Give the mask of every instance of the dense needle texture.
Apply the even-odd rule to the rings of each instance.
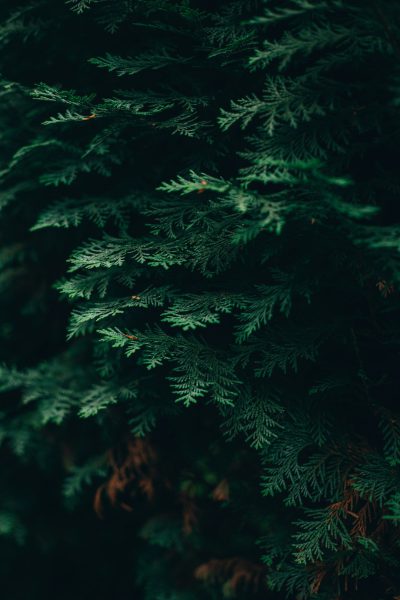
[[[400,3],[396,0],[58,0],[2,0],[0,8],[0,557],[1,595],[4,600],[222,600],[229,597],[239,600],[395,600],[400,598],[400,409],[399,405],[400,291]]]

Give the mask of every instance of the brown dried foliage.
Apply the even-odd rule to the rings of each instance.
[[[212,496],[215,501],[223,502],[224,501],[228,501],[230,497],[230,488],[229,483],[227,479],[222,479],[224,480],[220,481],[213,491]]]
[[[341,500],[329,505],[329,519],[331,520],[346,516],[351,522],[349,532],[351,537],[356,541],[358,537],[367,537],[377,542],[386,533],[388,526],[387,522],[383,518],[383,512],[375,501],[362,498],[358,492],[353,487],[353,483],[350,479],[346,479],[344,483],[344,492]],[[313,565],[316,573],[310,585],[310,589],[313,594],[319,593],[318,592],[323,581],[330,571],[334,571],[337,578],[342,572],[347,559],[341,559],[330,565],[320,562]],[[343,582],[344,591],[347,592],[350,584],[349,577],[346,575]],[[357,580],[353,582],[356,590],[357,588]],[[400,600],[400,596],[396,599]]]
[[[370,537],[377,537],[385,527],[385,522],[380,517],[378,513],[378,506],[376,502],[372,500],[366,500],[361,498],[359,493],[353,488],[351,480],[345,480],[344,493],[343,498],[339,501],[334,503],[329,506],[330,514],[330,518],[338,518],[340,513],[344,514],[352,520],[353,524],[349,532],[352,538],[363,537],[367,535]]]
[[[317,566],[317,570],[316,575],[315,575],[313,580],[310,585],[310,590],[312,594],[316,594],[318,593],[323,580],[327,574],[328,573],[328,569],[327,569],[325,564],[323,563],[319,563],[315,566]]]
[[[394,286],[390,283],[383,279],[376,284],[376,286],[383,297],[386,298],[392,294],[393,294],[395,290]]]
[[[198,506],[193,497],[185,493],[180,494],[180,498],[183,508],[182,512],[183,526],[183,530],[186,535],[190,535],[198,523],[198,516],[199,510]]]
[[[213,559],[200,565],[195,569],[194,574],[195,578],[207,582],[224,584],[224,588],[236,592],[245,589],[252,592],[257,592],[260,588],[266,575],[266,567],[240,557],[233,557],[224,559]]]
[[[116,449],[108,452],[108,461],[112,469],[111,477],[97,489],[94,500],[94,508],[98,516],[102,517],[104,513],[104,499],[106,498],[113,507],[119,507],[128,511],[132,511],[132,506],[129,500],[139,493],[149,500],[154,499],[155,489],[155,482],[158,476],[157,461],[157,454],[150,442],[144,438],[134,438],[127,441],[123,457],[119,458]]]

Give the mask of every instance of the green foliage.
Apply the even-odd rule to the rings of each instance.
[[[134,597],[150,600],[260,599],[264,598],[392,600],[400,594],[398,547],[400,471],[400,415],[397,404],[399,328],[398,121],[399,92],[400,16],[398,2],[323,0],[224,0],[217,4],[192,0],[71,0],[60,3],[38,0],[17,5],[7,0],[0,9],[0,126],[0,390],[2,397],[0,432],[4,487],[0,497],[1,568],[16,588],[2,590],[6,598],[44,598],[55,589],[48,573],[63,565],[72,582],[57,582],[59,600]]]
[[[72,508],[76,506],[81,498],[83,492],[88,486],[92,485],[94,480],[106,476],[106,469],[104,465],[104,457],[95,457],[86,463],[78,466],[74,465],[70,468],[63,487],[63,495],[68,506]]]
[[[323,559],[327,550],[334,551],[340,548],[345,550],[351,548],[351,538],[344,522],[343,516],[339,511],[335,512],[325,509],[304,509],[306,519],[302,519],[297,522],[300,532],[295,535],[295,544],[298,549],[296,553],[296,561],[304,564],[316,562]]]
[[[164,67],[172,63],[183,63],[187,62],[191,59],[171,55],[165,47],[159,50],[140,54],[134,58],[124,58],[108,54],[103,58],[94,58],[89,61],[99,67],[105,68],[112,72],[115,71],[118,76],[133,75],[139,72],[147,69],[156,70]]]

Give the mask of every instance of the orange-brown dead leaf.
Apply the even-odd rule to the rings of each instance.
[[[310,590],[312,594],[316,594],[318,593],[323,580],[327,574],[327,570],[325,564],[321,562],[318,566],[318,570],[315,576],[310,585]]]
[[[82,121],[86,121],[96,118],[96,113],[93,113],[87,116],[82,118]]]
[[[124,449],[123,458],[119,457],[116,451],[109,451],[108,456],[108,462],[113,472],[108,480],[97,489],[94,499],[94,511],[102,518],[104,511],[104,498],[108,499],[109,503],[114,507],[118,507],[131,512],[132,507],[129,501],[139,493],[150,501],[155,497],[155,480],[159,477],[157,466],[157,454],[149,441],[143,438],[129,439]]]
[[[198,521],[198,507],[194,499],[188,494],[182,493],[181,496],[181,500],[183,507],[182,515],[183,521],[183,531],[187,536],[191,533],[197,525]]]
[[[390,283],[383,279],[379,281],[378,281],[376,285],[376,286],[380,292],[383,297],[386,298],[390,295],[395,291],[394,285]]]
[[[229,483],[227,479],[222,479],[224,480],[220,481],[213,491],[212,494],[213,499],[220,502],[227,501],[229,500],[230,496],[230,488]]]
[[[208,184],[208,182],[204,179],[200,181],[202,187],[199,188],[197,192],[199,194],[204,193],[205,189],[205,188]]]
[[[239,589],[249,589],[253,592],[257,591],[266,574],[266,567],[264,566],[239,557],[222,559],[213,559],[200,565],[195,569],[194,574],[195,578],[205,581],[223,583],[225,587],[230,589],[235,592]]]
[[[137,336],[128,334],[123,334],[127,339],[134,340],[138,340],[139,338]]]

